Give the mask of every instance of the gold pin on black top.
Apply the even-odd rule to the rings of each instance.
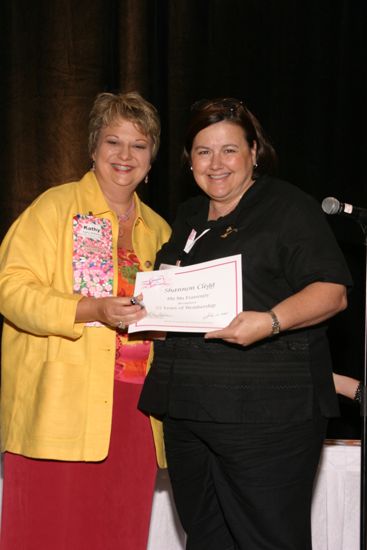
[[[238,232],[238,229],[235,228],[231,226],[228,226],[225,230],[225,231],[221,236],[221,238],[225,238],[229,236],[230,234],[234,232]]]

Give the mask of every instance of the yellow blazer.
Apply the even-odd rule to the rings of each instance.
[[[72,217],[78,214],[107,218],[112,224],[114,267],[117,269],[118,220],[107,204],[93,172],[88,172],[81,180],[51,188],[37,198],[12,225],[0,248],[0,310],[4,318],[2,346],[1,423],[1,450],[38,458],[74,461],[100,461],[107,456],[110,439],[115,357],[115,330],[109,327],[90,327],[74,322],[77,304],[82,295],[73,294],[73,244]],[[144,271],[153,269],[156,253],[171,235],[169,225],[156,213],[141,201],[135,193],[137,216],[133,230],[133,247]],[[152,418],[158,465],[165,467],[163,441],[160,423]],[[117,290],[117,276],[114,280],[114,296]]]

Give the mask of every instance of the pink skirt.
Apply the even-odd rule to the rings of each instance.
[[[157,466],[151,429],[149,419],[136,408],[142,385],[115,382],[112,429],[109,453],[105,460],[97,463],[52,461],[27,458],[9,453],[4,454],[4,474],[2,523],[0,545],[0,550],[146,550]]]

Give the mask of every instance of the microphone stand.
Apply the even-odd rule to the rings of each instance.
[[[361,227],[364,234],[365,254],[365,310],[364,345],[363,385],[361,395],[361,404],[360,413],[362,418],[361,435],[361,466],[360,470],[361,474],[360,485],[360,550],[367,550],[367,542],[366,519],[367,509],[366,505],[367,501],[367,493],[366,489],[367,481],[367,467],[366,463],[367,455],[366,451],[367,435],[367,394],[366,390],[367,382],[367,224],[360,222],[358,222]]]

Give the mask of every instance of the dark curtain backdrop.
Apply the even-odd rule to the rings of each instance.
[[[0,154],[0,231],[2,236],[14,218],[41,192],[50,186],[79,178],[90,166],[87,150],[87,132],[88,114],[95,96],[100,91],[138,90],[159,108],[163,124],[162,145],[148,185],[141,188],[141,197],[172,222],[178,203],[196,192],[191,177],[181,166],[182,138],[190,104],[195,100],[222,95],[240,97],[258,117],[270,136],[280,157],[279,175],[320,199],[332,194],[340,200],[367,207],[365,168],[367,153],[366,123],[367,105],[367,2],[363,0],[149,0],[2,0],[0,11],[0,120],[2,131]],[[330,221],[356,280],[348,310],[332,321],[330,330],[335,370],[361,377],[364,353],[364,239],[359,227],[351,221],[338,218]],[[356,436],[359,428],[359,411],[343,402],[343,419],[331,425],[331,435]]]

